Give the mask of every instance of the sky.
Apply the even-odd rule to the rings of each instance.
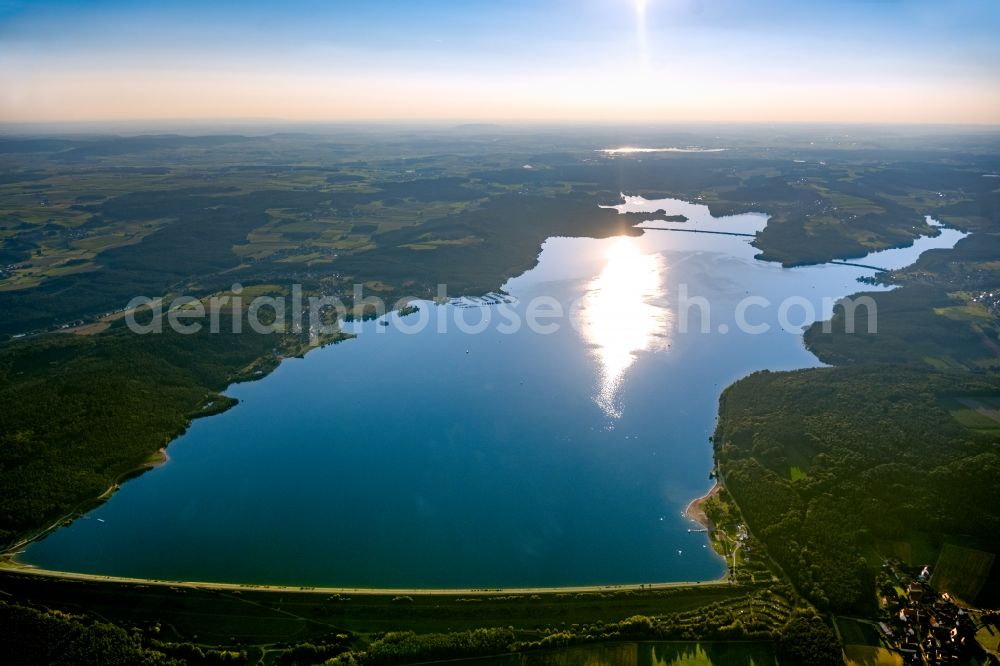
[[[197,120],[548,122],[839,122],[1000,124],[1000,1],[797,0],[793,1],[681,0],[356,0],[215,1],[0,0],[0,122]]]

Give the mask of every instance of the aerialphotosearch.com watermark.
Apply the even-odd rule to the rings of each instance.
[[[432,308],[415,306],[429,301],[409,296],[398,299],[391,306],[377,295],[365,295],[362,284],[355,284],[348,303],[336,295],[305,295],[301,284],[292,285],[286,296],[262,295],[244,299],[242,285],[236,283],[228,293],[200,299],[182,295],[166,303],[163,298],[135,297],[125,308],[126,328],[139,335],[162,333],[166,327],[179,334],[220,333],[226,320],[226,332],[241,333],[248,328],[255,333],[308,333],[310,344],[319,345],[342,330],[346,321],[381,319],[393,311],[406,315],[393,320],[393,328],[405,334],[419,334],[432,325],[439,334],[454,329],[467,334],[478,334],[493,328],[501,334],[514,334],[525,328],[539,335],[551,335],[567,324],[579,330],[588,308],[600,310],[590,316],[617,317],[626,320],[650,316],[650,307],[663,324],[671,327],[678,333],[731,333],[732,327],[726,322],[713,327],[713,303],[705,296],[691,295],[687,284],[677,284],[674,298],[661,298],[654,304],[640,298],[633,302],[636,311],[630,311],[630,305],[618,303],[607,309],[596,306],[591,295],[585,294],[568,303],[548,295],[537,295],[523,302],[501,294],[467,300],[449,298],[446,284],[438,284]],[[725,303],[732,316],[723,317],[744,334],[761,335],[777,329],[796,334],[823,317],[822,332],[833,332],[833,322],[828,316],[836,309],[839,321],[836,330],[852,334],[860,329],[869,334],[877,333],[877,306],[874,299],[866,295],[836,299],[825,297],[817,304],[803,296],[788,296],[777,302],[760,295],[748,295],[733,303]],[[375,326],[374,331],[384,333],[387,326]]]

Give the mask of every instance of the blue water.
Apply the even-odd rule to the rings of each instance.
[[[754,370],[815,366],[819,361],[802,347],[801,330],[808,303],[815,317],[828,315],[832,300],[860,290],[856,279],[873,271],[833,265],[789,269],[756,260],[748,238],[651,230],[639,238],[549,238],[536,267],[504,285],[516,303],[477,307],[422,302],[419,314],[358,325],[354,339],[287,360],[261,381],[234,385],[226,392],[241,402],[228,412],[196,422],[168,448],[169,462],[125,484],[107,503],[29,547],[21,560],[48,569],[164,579],[358,587],[512,587],[706,580],[722,576],[726,567],[682,514],[689,501],[709,490],[712,455],[709,437],[723,387]],[[627,210],[665,210],[692,218],[678,228],[754,232],[767,223],[762,213],[714,219],[705,207],[674,200],[628,200]],[[921,239],[911,248],[872,255],[860,262],[893,268],[911,263],[923,249],[952,246],[962,235],[946,228],[938,237]],[[559,329],[546,333],[509,325],[535,307],[551,310],[555,302],[567,315],[543,320]],[[747,308],[747,320],[771,329],[760,335],[739,330],[734,312],[746,296],[765,297],[774,305]],[[470,324],[490,316],[485,332],[465,334],[454,320],[458,314]],[[787,313],[792,325],[782,329],[778,304],[789,297],[802,299]],[[706,317],[691,301],[699,297],[711,307]]]

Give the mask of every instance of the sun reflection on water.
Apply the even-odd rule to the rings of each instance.
[[[607,252],[607,262],[600,274],[591,281],[583,299],[579,320],[581,333],[592,348],[598,362],[599,379],[594,400],[609,417],[616,419],[621,417],[620,393],[625,373],[634,362],[639,352],[661,349],[667,347],[668,311],[662,304],[663,292],[662,278],[665,268],[662,257],[657,254],[642,254],[635,240],[629,237],[617,238]]]

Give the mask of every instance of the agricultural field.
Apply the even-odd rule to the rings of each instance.
[[[337,134],[0,138],[0,423],[0,540],[11,547],[89,506],[139,470],[195,419],[228,407],[220,392],[232,382],[261,377],[305,346],[302,336],[128,336],[122,320],[131,298],[284,296],[295,283],[307,294],[351,298],[356,284],[392,303],[402,297],[433,297],[444,282],[450,296],[487,294],[536,264],[542,242],[553,236],[596,237],[639,234],[644,215],[620,215],[599,206],[620,202],[621,193],[676,198],[707,205],[714,216],[755,211],[771,216],[753,242],[761,259],[791,266],[847,259],[937,233],[925,216],[971,234],[952,250],[927,252],[914,265],[877,278],[900,288],[878,294],[879,338],[842,334],[837,310],[832,333],[809,329],[805,343],[829,368],[751,375],[724,392],[714,451],[727,502],[716,506],[717,547],[730,563],[733,584],[623,593],[408,598],[125,586],[38,581],[4,573],[0,586],[9,599],[82,614],[90,621],[156,629],[159,639],[218,647],[263,646],[322,639],[326,650],[412,650],[464,641],[454,633],[484,630],[476,639],[546,649],[620,637],[681,639],[746,638],[772,642],[803,632],[829,648],[830,628],[814,611],[863,615],[873,610],[872,577],[882,557],[937,566],[935,583],[963,598],[996,595],[987,555],[996,550],[996,431],[1000,271],[995,182],[981,176],[995,165],[993,139],[927,138],[902,146],[888,139],[860,145],[794,136],[764,139],[735,132],[720,152],[620,156],[597,151],[623,142],[684,143],[685,139],[647,134],[517,133],[486,128],[428,133],[352,130]],[[863,628],[853,627],[850,646],[873,645]],[[426,637],[383,640],[390,629]],[[983,550],[951,549],[973,537]],[[223,313],[230,321],[248,314],[235,306]],[[753,549],[738,548],[750,531]]]
[[[937,589],[947,592],[968,603],[975,603],[993,568],[996,557],[994,553],[950,544],[944,545],[932,571],[931,584]]]
[[[905,245],[918,235],[932,233],[923,216],[931,210],[950,226],[972,230],[983,223],[966,203],[991,183],[975,176],[983,158],[965,153],[956,163],[914,162],[885,166],[892,151],[864,156],[802,148],[790,139],[782,149],[761,151],[750,137],[734,137],[731,151],[698,155],[667,155],[641,160],[594,155],[603,137],[528,137],[516,135],[435,137],[442,150],[426,154],[426,141],[388,133],[339,136],[168,136],[83,139],[7,139],[0,142],[0,301],[6,313],[0,334],[15,334],[93,320],[119,309],[135,294],[154,296],[173,290],[215,291],[228,283],[333,277],[386,280],[400,291],[406,283],[426,284],[447,279],[459,292],[486,293],[515,270],[525,270],[543,239],[552,234],[605,235],[622,231],[619,222],[597,212],[597,204],[614,203],[620,192],[679,197],[708,204],[715,214],[762,210],[773,218],[756,242],[764,258],[792,265],[860,255],[875,249]],[[953,310],[950,315],[982,317],[982,312]],[[21,306],[30,295],[34,308]]]

